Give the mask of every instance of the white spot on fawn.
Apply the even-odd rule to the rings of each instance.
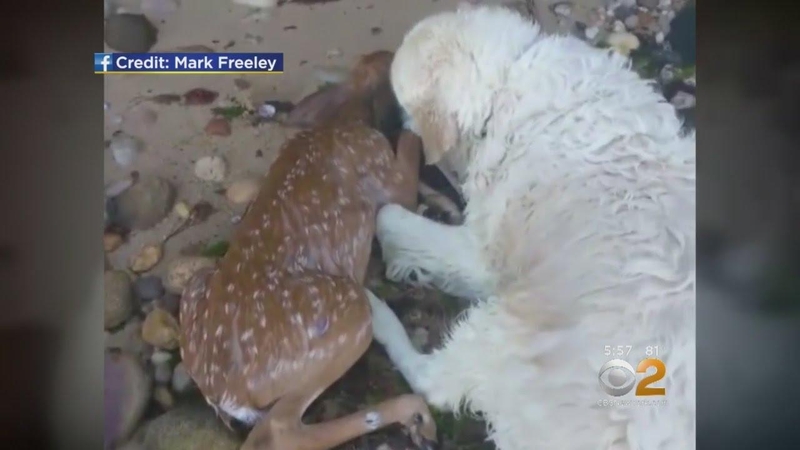
[[[374,430],[378,429],[381,425],[382,421],[380,414],[376,412],[371,411],[366,414],[365,419],[365,424],[369,430]]]

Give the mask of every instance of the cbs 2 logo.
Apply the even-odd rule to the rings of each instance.
[[[635,372],[633,367],[627,362],[620,359],[616,359],[606,362],[601,368],[598,375],[601,388],[610,395],[618,397],[622,396],[628,393],[636,386],[635,396],[664,396],[667,390],[663,387],[650,387],[650,385],[664,378],[666,374],[666,366],[660,359],[654,358],[647,358],[639,362]],[[645,374],[650,367],[655,367],[655,373],[645,376],[637,385],[636,380],[636,373],[640,373]]]

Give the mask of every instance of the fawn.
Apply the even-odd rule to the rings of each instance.
[[[393,53],[382,51],[363,56],[345,81],[304,98],[289,115],[287,123],[309,127],[288,140],[268,172],[261,189],[233,234],[229,251],[215,268],[196,273],[185,288],[180,307],[181,354],[187,368],[207,401],[230,428],[232,418],[252,427],[242,449],[324,450],[395,422],[407,426],[416,445],[433,446],[437,430],[426,403],[420,396],[408,394],[341,418],[314,425],[302,424],[302,414],[321,393],[344,374],[367,350],[372,340],[370,293],[363,287],[375,228],[376,212],[384,203],[398,203],[412,210],[416,209],[421,143],[416,135],[399,129],[399,110],[388,80]],[[387,134],[399,132],[396,155]]]

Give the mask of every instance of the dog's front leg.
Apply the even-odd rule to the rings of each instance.
[[[441,224],[410,212],[397,205],[390,204],[383,207],[378,213],[376,234],[381,244],[383,258],[387,265],[386,274],[388,278],[394,281],[420,285],[432,285],[449,294],[463,298],[476,299],[488,296],[492,291],[493,284],[490,272],[483,261],[480,249],[476,240],[465,225],[453,226]]]

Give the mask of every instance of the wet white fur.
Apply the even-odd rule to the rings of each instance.
[[[407,34],[395,57],[392,72],[394,89],[402,105],[419,125],[425,109],[456,126],[459,142],[447,157],[460,170],[459,181],[468,204],[464,226],[442,226],[390,204],[379,212],[378,232],[391,279],[409,281],[410,274],[447,292],[477,299],[475,305],[453,327],[442,348],[426,356],[415,351],[393,312],[373,296],[374,334],[415,389],[436,406],[457,409],[462,404],[485,415],[491,425],[491,437],[500,449],[695,449],[695,136],[681,136],[675,110],[629,68],[625,60],[572,38],[548,36],[512,11],[491,7],[475,7],[425,18]],[[599,389],[598,370],[608,359],[604,346],[633,346],[626,358],[635,368],[648,346],[657,346],[669,374],[655,385],[667,388],[666,406],[602,407],[597,402],[610,398]]]

